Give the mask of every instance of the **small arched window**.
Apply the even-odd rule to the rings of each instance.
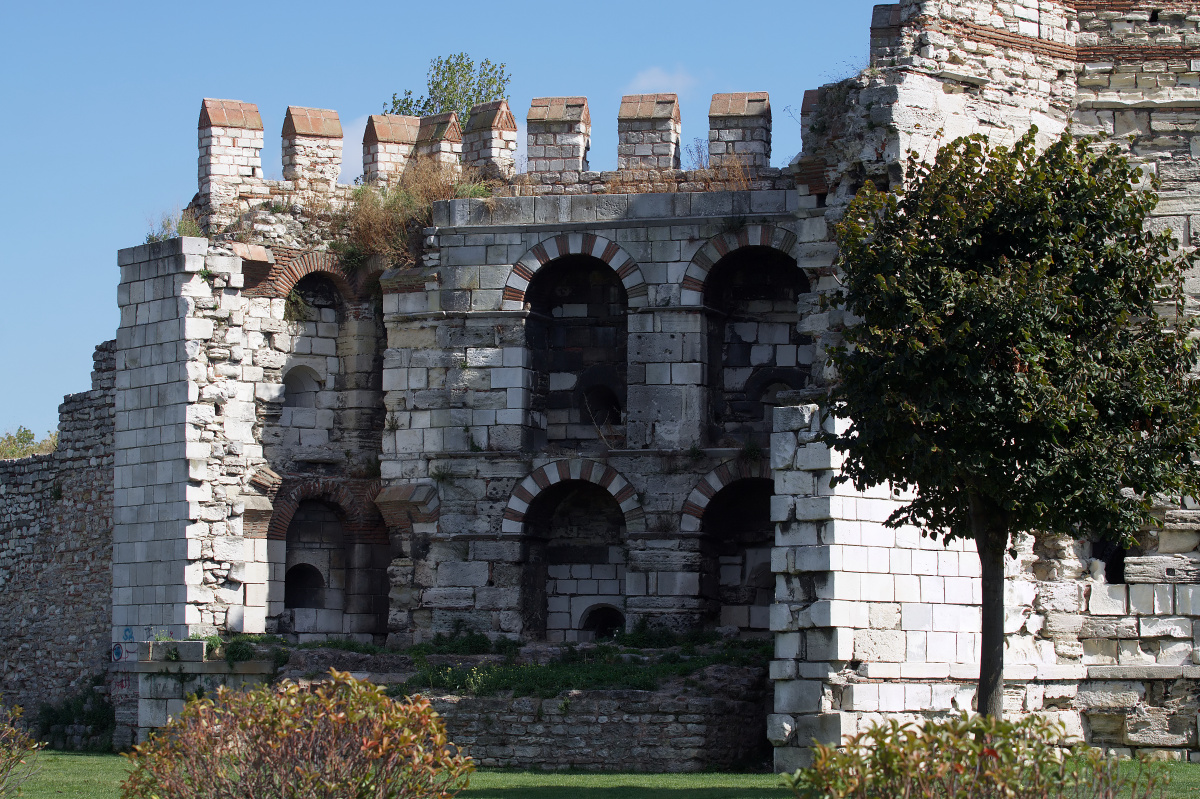
[[[625,615],[613,607],[605,605],[592,608],[586,613],[581,621],[581,630],[593,633],[593,640],[605,640],[614,638],[618,632],[625,631]]]
[[[285,578],[285,608],[325,608],[324,594],[325,584],[320,571],[315,567],[309,564],[298,564],[287,571]]]
[[[283,380],[285,390],[284,407],[307,408],[316,408],[316,397],[322,386],[318,375],[313,369],[303,366],[297,366],[288,371]]]

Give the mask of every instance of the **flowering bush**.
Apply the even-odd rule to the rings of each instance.
[[[15,796],[20,786],[37,772],[32,756],[44,745],[35,741],[23,730],[16,725],[22,713],[21,708],[16,707],[7,709],[0,707],[0,796]]]
[[[1059,743],[1066,734],[1061,725],[1033,715],[1015,723],[989,716],[965,716],[928,723],[921,727],[892,720],[850,738],[841,750],[815,744],[812,767],[781,776],[785,786],[804,799],[868,799],[900,797],[974,797],[978,799],[1017,799],[1142,797],[1147,799],[1170,780],[1162,764],[1139,763],[1136,769],[1122,774],[1115,759],[1091,748],[1061,749]]]
[[[396,701],[386,696],[380,688],[331,669],[330,679],[308,689],[288,682],[276,687],[264,686],[243,692],[220,688],[215,699],[193,699],[179,716],[129,755],[133,768],[123,785],[122,799],[232,799],[236,797],[279,797],[289,799],[449,799],[463,787],[474,765],[449,744],[443,723],[426,700]]]

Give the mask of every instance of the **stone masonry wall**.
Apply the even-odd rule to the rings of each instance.
[[[623,771],[672,772],[759,766],[769,754],[763,731],[769,690],[764,668],[716,665],[698,671],[685,681],[675,681],[656,690],[572,690],[551,698],[519,697],[430,696],[435,709],[443,717],[451,741],[483,766],[553,770],[561,769],[610,770],[617,764]],[[131,664],[140,687],[136,718],[136,740],[141,740],[181,712],[189,693],[214,693],[219,686],[248,688],[277,679],[271,662],[256,660],[228,664],[222,659],[208,659],[203,641],[145,642],[136,646],[136,662]],[[370,657],[358,664],[372,680],[405,679],[407,673],[371,671]],[[406,657],[391,655],[393,663]]]
[[[32,715],[41,704],[59,702],[91,689],[91,679],[104,675],[110,657],[113,418],[114,342],[107,342],[96,348],[91,391],[67,396],[59,409],[58,448],[53,454],[0,462],[0,702],[22,705]]]
[[[805,149],[786,171],[769,167],[769,99],[763,94],[716,95],[709,116],[715,170],[675,170],[677,106],[666,111],[668,153],[631,153],[624,170],[586,172],[590,119],[585,98],[539,98],[529,114],[538,163],[485,199],[436,203],[419,265],[346,271],[327,249],[328,221],[351,190],[335,183],[342,131],[332,110],[290,109],[288,181],[262,180],[262,124],[254,105],[205,99],[200,120],[200,217],[211,235],[122,249],[115,378],[63,406],[64,424],[88,443],[0,467],[0,602],[22,605],[2,614],[4,685],[53,687],[83,677],[91,644],[72,626],[69,664],[37,654],[43,621],[74,614],[32,586],[81,586],[85,597],[112,597],[111,650],[124,665],[156,633],[269,632],[405,643],[464,625],[496,636],[586,638],[583,620],[595,609],[684,629],[721,620],[722,556],[704,519],[708,501],[736,482],[774,480],[775,704],[769,727],[781,768],[801,762],[811,737],[833,740],[889,713],[909,718],[970,709],[978,650],[978,566],[973,552],[881,524],[903,496],[828,488],[838,459],[817,442],[823,421],[796,396],[774,412],[769,464],[753,440],[713,435],[719,389],[746,406],[828,384],[825,353],[845,321],[821,297],[837,288],[836,251],[828,226],[867,180],[888,188],[903,182],[907,152],[926,157],[950,137],[977,132],[1005,144],[1037,124],[1043,143],[1070,125],[1113,139],[1164,180],[1156,224],[1194,245],[1200,145],[1200,67],[1195,16],[1175,8],[1139,10],[1107,0],[1074,4],[1028,0],[906,0],[874,11],[870,67],[857,77],[806,95],[803,112]],[[1194,507],[1163,508],[1170,528],[1127,556],[1124,583],[1107,578],[1103,553],[1051,539],[1024,541],[1010,571],[1009,708],[1056,714],[1075,734],[1116,747],[1197,750],[1195,679],[1200,531]],[[773,326],[738,322],[737,339],[713,336],[727,313],[704,300],[710,272],[737,263],[804,270],[786,341]],[[562,265],[585,264],[610,287],[605,312],[622,323],[583,343],[542,381],[529,333],[541,320],[590,313],[583,302],[537,304]],[[290,532],[320,502],[343,543],[336,580],[342,616],[286,602]],[[553,530],[599,507],[579,558],[552,551]],[[609,422],[585,424],[576,388],[612,386]],[[508,175],[512,138],[478,153]],[[774,373],[713,375],[726,366],[790,368],[790,381]],[[104,584],[107,517],[112,523],[111,595]],[[73,536],[45,557],[37,549],[68,528]],[[498,112],[480,136],[516,127]],[[583,375],[594,364],[621,371],[611,378]],[[749,349],[749,359],[717,357],[734,345]],[[579,429],[565,438],[553,426],[565,419]],[[752,163],[718,163],[740,150]]]
[[[755,688],[746,674],[726,675],[739,689],[733,692],[680,688],[651,691],[569,691],[547,700],[533,697],[504,698],[432,697],[434,708],[443,716],[452,741],[482,766],[546,770],[575,769],[605,771],[615,769],[646,772],[688,772],[758,765],[762,757],[763,706],[761,688]],[[729,669],[725,671],[763,674],[760,669]]]
[[[369,547],[387,543],[370,500],[379,489],[370,476],[377,467],[380,426],[378,342],[380,333],[373,306],[323,252],[297,255],[282,249],[278,259],[264,248],[187,238],[121,250],[118,398],[113,642],[150,640],[162,632],[184,640],[192,633],[263,632],[284,610],[285,540],[290,517],[305,499],[333,500],[347,516],[353,557],[378,583],[384,566],[372,567]],[[335,307],[303,306],[290,317],[285,296],[314,273],[319,296],[336,295]],[[369,635],[383,609],[369,606],[353,612],[349,599],[343,633]],[[382,587],[351,585],[350,594],[386,593]],[[304,380],[294,383],[291,397],[286,380],[297,369]]]
[[[805,762],[809,739],[835,741],[885,717],[912,719],[972,711],[978,669],[980,580],[978,559],[968,541],[945,546],[910,527],[887,529],[882,522],[905,498],[883,486],[865,493],[829,484],[841,461],[818,438],[831,423],[816,405],[776,409],[771,455],[776,481],[773,516],[778,525],[773,561],[778,586],[771,627],[777,634],[772,676],[776,681],[775,708],[768,727],[780,769]],[[1124,583],[1108,584],[1103,567],[1087,555],[1090,545],[1057,538],[1018,540],[1018,558],[1007,561],[1005,681],[1007,714],[1039,713],[1062,721],[1071,737],[1123,752],[1144,748],[1178,760],[1196,756],[1198,702],[1195,628],[1198,563],[1197,553],[1126,557]]]

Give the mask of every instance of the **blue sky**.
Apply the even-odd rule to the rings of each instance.
[[[196,122],[202,96],[258,103],[266,131],[263,161],[268,178],[281,176],[279,133],[287,104],[337,109],[346,133],[344,183],[361,171],[361,134],[365,117],[406,87],[423,94],[430,58],[461,51],[509,65],[513,113],[522,120],[534,96],[587,95],[593,119],[592,169],[615,169],[617,107],[625,93],[673,91],[680,95],[684,142],[707,135],[708,98],[715,92],[769,90],[774,111],[773,165],[785,165],[801,147],[799,126],[784,109],[798,109],[805,90],[848,76],[866,65],[871,1],[759,0],[738,6],[712,2],[458,2],[418,3],[15,3],[5,14],[4,46],[0,49],[0,147],[5,163],[0,185],[0,271],[4,285],[0,330],[0,433],[24,424],[40,435],[55,427],[61,395],[88,389],[93,346],[116,335],[116,249],[143,243],[150,220],[185,206],[196,190]]]

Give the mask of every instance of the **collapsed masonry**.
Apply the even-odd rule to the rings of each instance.
[[[344,270],[304,210],[345,204],[350,188],[336,184],[343,139],[335,111],[289,108],[283,131],[284,181],[262,178],[262,122],[255,105],[206,99],[201,107],[198,212],[209,236],[122,249],[115,379],[112,504],[112,639],[120,675],[133,642],[217,631],[276,632],[307,641],[335,635],[404,644],[461,626],[524,639],[584,641],[642,620],[682,629],[708,625],[745,635],[774,634],[775,711],[767,726],[780,769],[803,763],[811,739],[832,741],[884,716],[911,718],[972,708],[979,639],[979,567],[970,546],[940,547],[915,530],[881,525],[900,499],[884,487],[862,495],[828,483],[839,462],[819,441],[825,354],[842,321],[820,301],[837,283],[829,226],[862,184],[903,181],[903,156],[970,132],[1008,143],[1036,124],[1044,141],[1066,129],[1112,137],[1164,181],[1155,224],[1191,246],[1200,166],[1200,17],[1189,6],[1113,1],[907,0],[874,9],[870,67],[857,77],[804,95],[804,151],[784,170],[770,168],[771,108],[763,92],[713,96],[708,170],[680,171],[680,108],[673,94],[623,98],[617,172],[589,172],[591,118],[585,97],[535,99],[527,117],[529,171],[515,174],[516,126],[506,102],[473,108],[470,118],[371,116],[363,142],[364,181],[388,186],[417,158],[468,165],[501,182],[492,199],[438,202],[418,266]],[[1075,735],[1107,747],[1198,756],[1200,519],[1180,505],[1130,553],[1046,536],[1021,542],[1009,572],[1008,711],[1054,714]],[[50,541],[11,532],[54,525],[34,506],[2,517],[0,606],[5,620]],[[21,684],[6,637],[4,691],[20,696]],[[5,498],[19,482],[25,461],[4,467]]]

